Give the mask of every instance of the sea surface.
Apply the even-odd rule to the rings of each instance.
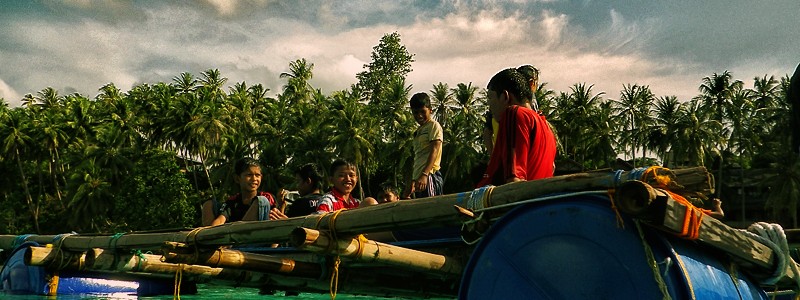
[[[297,296],[285,296],[281,291],[274,295],[260,295],[257,288],[234,288],[225,286],[209,285],[198,285],[198,286],[198,293],[194,295],[181,295],[179,299],[186,300],[207,300],[212,299],[216,300],[231,299],[243,300],[256,299],[312,300],[322,300],[331,299],[330,294],[318,294],[302,293]],[[173,299],[173,295],[167,295],[151,297],[139,297],[122,294],[100,295],[73,295],[53,297],[28,295],[12,295],[0,293],[0,299],[7,300],[26,300],[31,299],[46,300],[55,299],[62,300],[95,299],[125,299],[148,300],[169,300]],[[336,300],[366,300],[389,299],[406,299],[404,298],[390,298],[367,296],[357,296],[342,294],[336,296]]]

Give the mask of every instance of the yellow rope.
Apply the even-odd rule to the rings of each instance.
[[[332,250],[336,252],[334,263],[332,270],[330,285],[330,289],[331,299],[334,300],[338,291],[339,267],[341,261],[337,245],[338,243],[337,236],[335,228],[335,223],[336,219],[340,213],[347,209],[341,209],[332,213],[329,219],[329,229],[331,236],[331,243],[329,247],[332,247]]]
[[[338,290],[338,277],[339,279],[338,269],[341,262],[340,257],[337,255],[335,258],[332,273],[330,284],[330,290],[331,300],[335,300]]]
[[[357,243],[357,247],[356,256],[357,258],[361,258],[364,249],[364,245],[371,241],[362,234],[360,234],[356,237]]]
[[[174,285],[174,289],[173,300],[180,300],[180,287],[182,283],[182,273],[184,264],[178,264],[178,268],[176,271]]]

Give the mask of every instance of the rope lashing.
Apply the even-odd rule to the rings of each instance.
[[[176,271],[174,283],[174,287],[173,300],[180,300],[180,287],[182,283],[182,279],[184,264],[180,263],[182,264],[178,264],[178,267]]]
[[[72,235],[77,234],[74,232],[70,232],[72,233],[59,234],[53,237],[53,241],[52,246],[59,255],[56,255],[56,257],[59,257],[59,261],[57,264],[56,270],[60,270],[64,268],[69,264],[69,260],[65,258],[64,252],[62,248],[63,243],[65,238]]]
[[[784,230],[779,224],[774,224],[762,222],[758,222],[750,225],[744,232],[763,244],[769,247],[773,250],[777,263],[776,269],[770,277],[763,280],[762,284],[771,285],[777,283],[785,274],[787,266],[791,266],[790,270],[795,274],[796,285],[800,290],[800,272],[791,257],[788,244]]]
[[[143,271],[144,265],[147,261],[147,259],[145,255],[142,251],[138,249],[133,249],[135,250],[131,250],[131,254],[133,254],[137,257],[139,258],[139,259],[132,271],[134,272],[138,272]],[[148,254],[152,254],[149,252],[148,250]]]
[[[336,255],[334,261],[331,274],[330,287],[330,291],[331,299],[334,300],[338,291],[339,268],[341,261],[337,245],[338,244],[338,240],[335,228],[335,222],[339,214],[346,209],[341,209],[329,214],[331,215],[328,220],[328,227],[331,237],[331,241],[329,247],[329,251],[332,250],[336,251]]]
[[[637,180],[647,182],[650,176],[656,182],[655,187],[666,188],[671,181],[671,180],[669,175],[659,175],[657,171],[669,171],[668,168],[657,166],[652,166],[647,168],[638,168],[628,171],[627,176],[623,176],[624,170],[615,170],[613,177],[613,186],[615,187],[629,180]]]
[[[710,210],[699,208],[695,206],[688,200],[684,197],[667,189],[673,183],[672,178],[668,175],[659,175],[659,171],[669,171],[668,167],[652,166],[645,169],[639,168],[632,171],[627,175],[630,180],[639,180],[643,182],[649,182],[655,187],[664,189],[675,201],[685,206],[684,219],[679,237],[695,240],[699,237],[700,227],[702,224],[702,218],[711,212]]]
[[[489,206],[491,194],[495,186],[490,185],[486,185],[475,189],[471,192],[467,202],[466,208],[475,211],[481,210]]]
[[[124,233],[120,232],[122,233],[117,233],[111,236],[109,240],[108,248],[111,249],[116,249],[118,241],[125,233]]]
[[[15,237],[11,246],[11,249],[15,249],[24,243],[27,239],[28,238],[32,236],[36,236],[33,234],[23,234]]]
[[[607,192],[607,196],[609,199],[611,204],[611,208],[615,215],[616,222],[617,228],[625,229],[624,223],[624,220],[621,215],[618,208],[616,207],[615,202],[613,198],[615,191],[614,189],[609,189]]]
[[[685,206],[685,213],[681,233],[677,236],[695,241],[699,236],[700,228],[702,224],[702,218],[711,212],[710,210],[699,208],[690,203],[687,199],[680,195],[668,190],[665,190],[675,201]]]
[[[191,244],[194,249],[193,258],[192,256],[192,261],[197,261],[199,256],[199,248],[197,245],[197,237],[198,233],[206,228],[207,227],[197,227],[190,231],[187,235],[185,240],[187,244]]]
[[[662,294],[662,300],[670,300],[672,299],[669,293],[667,285],[659,270],[658,262],[656,261],[655,256],[650,246],[647,242],[645,238],[644,233],[638,220],[633,220],[634,223],[637,229],[648,263],[648,265],[651,269],[654,278]],[[669,264],[665,267],[669,269]],[[668,270],[665,270],[665,275]]]

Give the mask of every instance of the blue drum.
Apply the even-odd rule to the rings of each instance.
[[[619,226],[609,198],[605,196],[583,195],[525,205],[514,209],[493,225],[476,247],[464,271],[459,292],[459,299],[663,299],[667,292],[672,299],[769,299],[763,290],[745,275],[729,268],[721,261],[725,256],[708,249],[702,249],[695,243],[665,236],[660,232],[649,230],[643,225],[645,243],[632,220],[624,219],[624,227]]]

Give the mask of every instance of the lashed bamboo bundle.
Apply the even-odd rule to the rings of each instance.
[[[364,238],[355,238],[333,239],[328,233],[306,228],[296,228],[292,234],[292,244],[299,249],[327,255],[337,255],[367,262],[377,262],[421,271],[436,272],[447,274],[460,275],[464,262],[460,262],[452,257],[420,251],[368,240]]]
[[[112,249],[131,249],[152,250],[157,249],[166,241],[176,242],[207,247],[242,244],[287,242],[293,229],[298,227],[333,230],[342,236],[384,231],[456,226],[463,221],[462,216],[453,210],[454,205],[470,208],[470,199],[474,198],[476,191],[445,195],[411,201],[401,201],[340,212],[333,223],[331,222],[332,214],[310,216],[270,221],[236,222],[213,227],[204,227],[181,231],[162,233],[129,233],[121,236],[83,235],[64,236],[60,242],[61,248],[70,251],[84,251],[95,248]],[[641,172],[620,172],[613,173],[582,173],[559,176],[538,180],[513,183],[497,187],[481,201],[485,207],[514,203],[550,194],[613,188],[632,175],[640,176]],[[675,171],[658,171],[669,173],[680,186],[701,193],[711,191],[710,176],[703,166]],[[8,249],[17,241],[18,236],[0,236],[0,248]],[[25,239],[45,244],[51,243],[56,236],[30,236]],[[334,223],[334,228],[327,228]]]
[[[761,278],[771,276],[778,266],[778,256],[785,253],[777,253],[771,248],[744,231],[730,227],[718,220],[709,216],[702,216],[702,212],[694,210],[688,210],[686,205],[677,201],[668,193],[662,190],[654,188],[646,183],[638,181],[628,181],[616,189],[615,203],[621,212],[643,221],[647,224],[664,231],[679,235],[687,231],[686,214],[700,220],[696,240],[706,245],[722,251],[728,254],[752,275]],[[795,280],[800,274],[793,273],[788,266],[783,272],[783,279],[778,283],[790,286],[797,285]],[[797,264],[789,258],[788,264]]]
[[[225,249],[221,248],[210,250],[199,249],[180,243],[166,242],[162,250],[164,260],[169,263],[177,263],[203,265],[211,267],[218,267],[254,271],[272,273],[281,273],[286,275],[313,278],[319,278],[323,273],[321,265],[317,263],[312,263],[297,261],[293,259],[270,256],[269,255],[249,253],[231,249]]]

